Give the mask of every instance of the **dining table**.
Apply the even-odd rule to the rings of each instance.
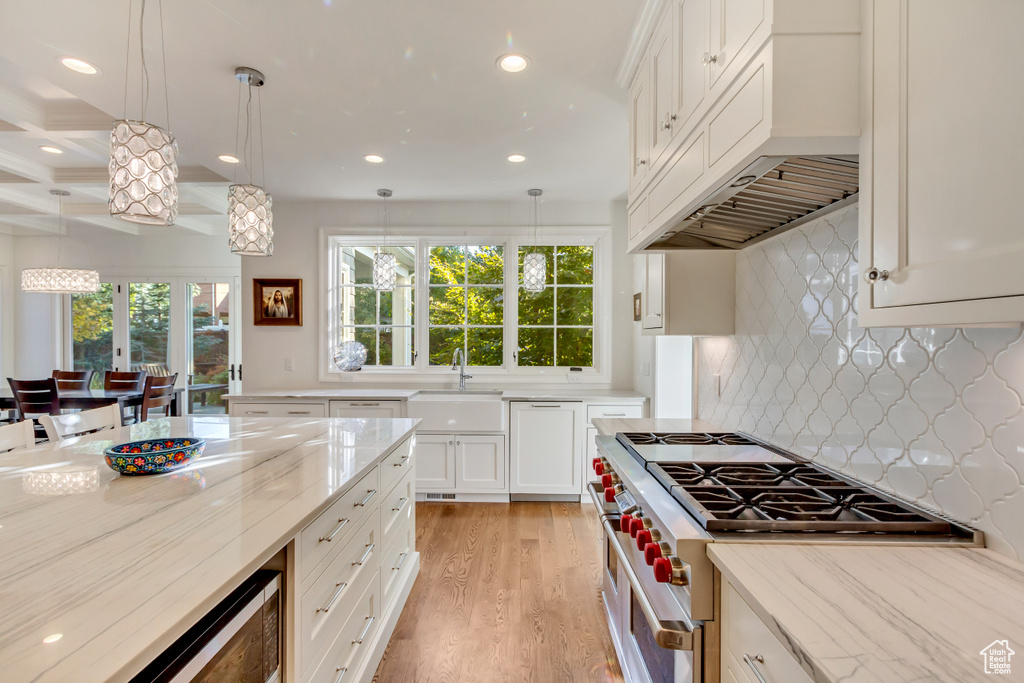
[[[89,389],[83,390],[58,390],[60,409],[83,410],[95,408],[117,403],[123,408],[134,408],[142,405],[144,391],[140,388],[128,390]],[[173,416],[181,416],[185,414],[184,388],[175,387],[170,408]],[[0,411],[10,411],[16,409],[13,393],[9,387],[3,387],[0,391]]]

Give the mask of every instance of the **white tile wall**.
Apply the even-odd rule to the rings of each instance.
[[[698,417],[725,428],[745,431],[984,530],[990,548],[1024,559],[1024,336],[1020,328],[859,328],[857,321],[857,206],[837,212],[740,252],[737,267],[737,334],[731,337],[701,339],[699,356]],[[713,376],[721,375],[721,397]]]

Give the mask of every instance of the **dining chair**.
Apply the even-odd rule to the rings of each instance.
[[[170,416],[177,373],[167,376],[150,376],[146,377],[141,412],[141,421],[146,421],[151,410],[162,407],[165,418]]]
[[[57,390],[57,382],[53,377],[42,380],[16,380],[7,378],[12,391],[16,407],[21,418],[25,420],[32,419],[36,438],[46,438],[45,429],[33,418],[42,415],[57,415],[61,412]]]
[[[49,440],[54,442],[73,437],[109,429],[114,429],[122,426],[122,416],[119,403],[115,403],[110,405],[74,413],[55,415],[44,415],[39,418]]]
[[[147,374],[145,371],[113,371],[107,370],[104,374],[104,391],[142,391]],[[139,408],[137,406],[130,408],[131,414],[130,418],[125,415],[125,421],[129,420],[136,422],[140,421],[139,414]]]
[[[0,426],[0,454],[15,449],[33,446],[35,443],[35,436],[32,422],[28,420],[25,420],[8,425]]]
[[[83,390],[89,390],[93,372],[92,370],[78,371],[53,370],[52,377],[57,380],[58,391]]]

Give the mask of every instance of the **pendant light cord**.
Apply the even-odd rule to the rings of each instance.
[[[262,187],[266,192],[265,159],[265,154],[263,138],[263,132],[262,101],[261,94],[262,90],[261,88],[257,90],[257,98],[259,121],[260,154],[261,176]]]
[[[148,105],[149,93],[149,85],[148,68],[146,62],[144,48],[144,21],[146,5],[146,0],[141,0],[141,9],[139,18],[140,50],[141,69],[140,78],[141,102],[141,120],[146,121],[146,109]]]
[[[61,253],[63,230],[63,195],[58,195],[58,243],[57,266],[59,268],[61,264]]]
[[[165,111],[167,130],[169,133],[171,126],[169,112],[169,93],[167,72],[166,65],[166,52],[164,27],[163,23],[162,0],[158,1],[159,12],[160,32],[162,67],[165,96]]]
[[[252,144],[250,132],[251,124],[251,114],[252,88],[251,83],[248,86],[248,95],[246,107],[246,122],[245,137],[243,145],[243,152],[244,162],[249,184],[252,184],[252,173],[250,164],[251,152],[251,144]]]
[[[130,70],[130,59],[132,16],[133,4],[133,0],[128,0],[129,7],[126,45],[125,72],[124,97],[124,108],[123,119],[127,120],[128,102],[128,93]]]
[[[237,183],[237,178],[238,168],[237,161],[240,153],[239,148],[241,125],[240,121],[241,115],[241,94],[242,84],[239,80],[238,85],[236,108],[236,134],[235,138],[234,151],[236,162],[233,166],[232,181],[233,183]]]

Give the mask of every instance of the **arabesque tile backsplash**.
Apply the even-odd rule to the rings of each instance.
[[[1020,328],[860,328],[857,321],[857,206],[833,213],[737,253],[737,333],[730,337],[699,340],[698,417],[725,428],[742,430],[984,530],[989,548],[1024,559],[1024,334]],[[721,376],[721,397],[715,375]]]

